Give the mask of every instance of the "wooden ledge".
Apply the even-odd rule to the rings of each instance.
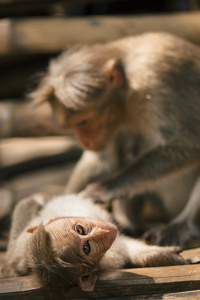
[[[162,299],[170,299],[168,300],[182,299],[193,300],[200,299],[200,264],[193,264],[191,265],[172,266],[162,267],[146,268],[124,269],[100,274],[94,292],[90,293],[83,292],[77,287],[73,287],[67,292],[61,294],[61,293],[52,289],[43,288],[40,284],[35,281],[33,276],[28,276],[4,279],[0,279],[0,299],[12,300],[14,299],[27,300],[44,300],[48,299],[52,300],[61,299],[90,299],[88,298],[99,299],[105,298],[110,300],[119,297],[121,299],[139,299],[147,299],[151,300]],[[200,248],[194,248],[196,249],[185,250],[181,254],[185,259],[192,258],[194,262],[199,262],[200,256]],[[0,252],[0,270],[5,260],[5,252]]]
[[[177,299],[177,294],[183,299],[187,295],[194,296],[195,297],[190,299],[197,299],[197,293],[200,298],[200,291],[198,290],[200,287],[200,265],[196,264],[192,265],[174,266],[148,268],[126,269],[100,274],[94,293],[87,293],[82,291],[77,287],[71,288],[68,292],[61,294],[54,290],[42,288],[38,283],[34,282],[33,276],[28,276],[15,278],[3,279],[0,280],[0,299],[27,299],[31,300],[44,299],[86,299],[91,298],[98,299],[103,298],[116,299],[116,297],[120,297],[120,299],[132,299],[139,299],[132,296],[140,295],[140,299],[176,299],[174,298],[158,298],[154,295],[165,295],[175,293]],[[141,297],[149,294],[148,298]]]

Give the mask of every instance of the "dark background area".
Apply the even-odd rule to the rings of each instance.
[[[18,0],[12,1],[6,0],[2,0],[0,3],[0,18],[15,17],[45,16],[56,15],[71,17],[83,16],[98,15],[116,15],[152,13],[161,13],[170,12],[187,11],[199,8],[200,1],[198,0],[152,0],[140,1],[142,0],[112,0],[108,1],[104,0],[89,1],[85,0],[73,1],[40,0],[28,1],[22,1]]]
[[[200,8],[200,0],[149,0],[145,1],[137,0],[108,0],[91,1],[83,0],[76,1],[38,0],[31,1],[23,0],[0,0],[0,21],[5,18],[15,20],[20,18],[39,17],[65,17],[69,18],[94,16],[120,16],[153,14],[160,14],[180,12],[187,12],[197,10]],[[0,100],[11,98],[15,98],[15,99],[24,97],[24,93],[30,90],[34,86],[29,84],[34,82],[34,74],[45,70],[49,60],[53,57],[58,54],[58,52],[52,53],[22,54],[0,55]]]

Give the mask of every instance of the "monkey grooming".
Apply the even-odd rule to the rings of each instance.
[[[120,225],[133,231],[141,227],[147,240],[150,240],[159,245],[177,245],[185,247],[191,240],[200,237],[200,104],[200,48],[175,36],[165,33],[147,33],[133,37],[129,37],[104,44],[99,44],[90,46],[76,47],[65,52],[56,59],[52,60],[46,74],[31,97],[38,103],[49,101],[58,120],[63,126],[72,128],[85,150],[72,175],[66,187],[66,193],[76,193],[84,190],[85,198],[90,197],[96,202],[110,202],[113,206],[113,214]],[[152,228],[142,224],[137,217],[142,202],[135,200],[144,197],[154,198],[152,203],[157,205],[151,217],[152,221],[162,213],[165,224]]]

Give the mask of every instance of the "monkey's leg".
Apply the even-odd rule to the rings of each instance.
[[[192,240],[200,237],[200,176],[197,180],[185,207],[184,208],[177,217],[172,220],[169,224],[161,227],[154,228],[146,232],[144,236],[146,239],[156,244],[164,246],[169,245],[178,245],[184,247]]]
[[[101,261],[101,268],[105,270],[110,266],[114,268],[135,267],[149,267],[169,265],[175,265],[184,264],[188,263],[178,254],[183,250],[179,247],[166,247],[154,246],[148,245],[142,241],[131,238],[121,235],[117,237],[116,241],[112,247],[106,253],[104,257]]]
[[[182,249],[178,247],[168,247],[152,246],[148,245],[141,241],[136,240],[129,238],[125,238],[124,243],[127,249],[128,256],[130,259],[130,263],[137,267],[151,267],[169,265],[186,264],[186,261],[178,254],[180,253]]]

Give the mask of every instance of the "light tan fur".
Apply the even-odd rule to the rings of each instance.
[[[59,196],[48,199],[44,199],[42,195],[34,195],[21,201],[16,207],[13,215],[11,231],[6,264],[2,271],[2,277],[8,277],[24,275],[33,273],[42,284],[48,286],[53,286],[59,290],[66,289],[77,284],[83,291],[93,291],[96,283],[98,271],[112,270],[117,268],[132,267],[158,266],[163,265],[186,264],[186,262],[179,254],[181,249],[177,247],[170,247],[150,246],[141,241],[126,237],[119,232],[112,219],[112,215],[100,206],[95,204],[89,199],[84,199],[80,195]]]

